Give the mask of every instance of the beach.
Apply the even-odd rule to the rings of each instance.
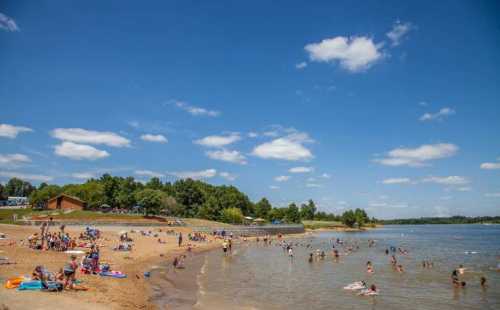
[[[34,250],[20,244],[21,240],[25,239],[33,233],[39,232],[39,228],[34,226],[0,225],[0,231],[8,236],[8,240],[0,240],[0,256],[7,257],[16,264],[0,265],[0,280],[2,284],[0,291],[0,306],[5,306],[9,309],[64,309],[152,309],[157,308],[150,297],[155,295],[151,288],[150,279],[144,277],[144,272],[150,271],[153,266],[169,266],[175,256],[187,252],[187,244],[191,243],[193,247],[191,252],[194,253],[220,246],[219,243],[211,238],[206,242],[190,242],[186,240],[191,229],[183,227],[170,228],[166,227],[131,227],[105,226],[97,227],[102,233],[102,237],[98,242],[101,246],[101,261],[109,263],[113,270],[120,270],[128,276],[124,279],[118,279],[77,273],[77,279],[81,279],[89,291],[76,291],[66,290],[61,293],[54,293],[35,291],[17,291],[13,289],[6,289],[3,285],[8,278],[23,275],[30,275],[36,265],[42,265],[51,271],[56,271],[64,265],[69,259],[70,255],[63,252]],[[112,248],[118,244],[119,232],[124,230],[137,232],[128,234],[134,241],[134,249],[130,252],[113,251]],[[165,232],[168,228],[184,234],[185,238],[184,247],[178,248],[176,235],[167,235]],[[156,237],[150,236],[141,236],[140,230],[151,231],[158,234],[167,244],[159,244]],[[85,229],[78,225],[77,227],[66,227],[66,231],[73,235],[77,235]],[[190,264],[188,260],[186,264],[188,269]],[[7,245],[13,241],[15,245]],[[180,278],[175,280],[180,284]],[[53,231],[58,230],[54,226]]]

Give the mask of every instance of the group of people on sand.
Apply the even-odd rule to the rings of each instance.
[[[31,275],[31,280],[40,281],[43,289],[56,291],[60,291],[67,288],[71,289],[75,289],[76,279],[76,274],[79,266],[76,255],[71,255],[70,260],[61,268],[56,273],[50,272],[43,266],[41,265],[36,266]]]

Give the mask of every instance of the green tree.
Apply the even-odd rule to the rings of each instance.
[[[283,221],[285,217],[286,213],[286,212],[288,208],[272,208],[268,214],[268,220],[270,221],[274,221],[278,220],[279,221]]]
[[[270,211],[271,211],[272,207],[268,200],[266,198],[262,198],[260,201],[255,204],[254,208],[255,216],[259,218],[262,218],[267,219]]]
[[[316,207],[313,201],[310,199],[307,204],[302,204],[300,210],[300,215],[303,220],[313,220],[316,212]]]
[[[48,200],[59,195],[62,191],[61,187],[57,185],[47,185],[42,188],[42,189],[32,192],[29,198],[30,204],[35,208],[42,209],[46,208]]]
[[[5,186],[4,188],[3,184],[0,183],[0,200],[6,200],[7,198],[7,196],[5,192]]]
[[[99,180],[99,183],[102,184],[103,188],[104,198],[104,203],[112,207],[116,207],[117,205],[117,199],[119,187],[119,179],[108,174],[104,174]]]
[[[153,177],[146,183],[145,187],[149,189],[159,190],[163,189],[163,185],[161,181],[158,177]]]
[[[194,217],[198,212],[199,207],[204,204],[205,200],[204,195],[200,188],[200,184],[195,181],[191,179],[183,179],[175,182],[173,185],[174,196],[177,202],[183,206],[180,216],[189,217]]]
[[[158,215],[163,210],[167,208],[167,201],[168,197],[167,194],[160,190],[148,189],[144,189],[136,193],[136,198],[138,205],[142,207],[146,215]]]
[[[347,226],[352,228],[356,222],[356,218],[355,214],[352,210],[348,210],[343,213],[341,219],[342,217],[342,223]]]
[[[244,216],[240,208],[228,208],[223,210],[222,211],[222,221],[228,223],[237,224],[241,224],[243,221]]]
[[[198,214],[197,215],[198,217],[210,220],[219,220],[221,215],[220,214],[220,206],[217,199],[213,196],[210,196],[205,202],[198,210]]]
[[[354,214],[356,221],[360,229],[365,223],[369,222],[369,218],[366,213],[365,210],[357,208],[356,210],[355,208]]]
[[[17,178],[11,178],[8,182],[4,187],[5,195],[9,196],[24,197],[28,197],[36,188],[30,183]]]
[[[301,220],[300,215],[299,209],[296,205],[295,203],[291,203],[286,210],[285,217],[285,221],[289,223],[300,223]]]

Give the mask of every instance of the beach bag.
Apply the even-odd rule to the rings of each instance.
[[[101,266],[101,270],[102,272],[106,272],[110,271],[110,265],[108,264],[102,264]]]

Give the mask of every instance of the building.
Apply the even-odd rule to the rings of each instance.
[[[57,210],[82,210],[86,206],[85,202],[75,197],[64,194],[61,194],[49,200],[47,206],[48,209]]]

